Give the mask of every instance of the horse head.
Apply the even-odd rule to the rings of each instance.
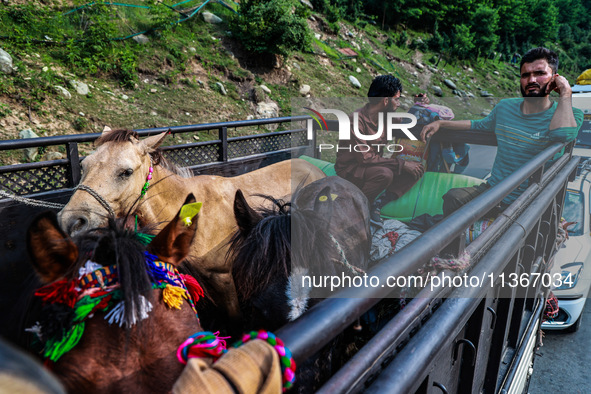
[[[103,133],[96,143],[97,147],[96,151],[82,160],[82,179],[68,203],[57,216],[62,227],[68,234],[73,235],[92,228],[97,228],[106,224],[108,216],[121,216],[131,211],[138,203],[144,187],[150,183],[154,166],[161,157],[154,154],[156,149],[163,141],[166,136],[166,132],[139,140],[137,133],[129,130],[116,130]]]
[[[69,391],[105,392],[110,391],[129,392],[169,391],[184,367],[176,359],[176,349],[186,338],[200,329],[194,303],[201,293],[199,285],[193,278],[179,274],[176,268],[187,255],[197,227],[197,216],[195,208],[188,217],[186,207],[194,207],[194,197],[190,195],[176,217],[145,246],[149,238],[129,229],[123,221],[109,218],[107,227],[91,229],[71,238],[60,229],[55,214],[45,213],[36,218],[28,231],[27,242],[33,265],[44,285],[34,293],[43,305],[35,319],[36,323],[29,331],[35,335],[42,355]]]

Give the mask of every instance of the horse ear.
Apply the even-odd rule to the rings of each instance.
[[[159,147],[164,140],[164,139],[168,134],[170,130],[153,136],[148,137],[142,140],[141,143],[144,147],[147,153],[148,152],[152,151]]]
[[[36,217],[27,232],[27,248],[31,257],[33,265],[40,278],[45,284],[56,280],[65,275],[68,270],[74,265],[78,257],[78,249],[66,233],[61,230],[58,223],[56,214],[52,212],[47,212]]]
[[[248,234],[261,219],[262,221],[262,216],[249,206],[241,190],[239,189],[235,193],[234,209],[234,213],[240,232],[244,234]]]
[[[176,266],[182,262],[189,254],[195,233],[197,228],[198,214],[195,214],[190,220],[189,226],[186,220],[180,217],[182,207],[176,215],[168,224],[150,243],[148,247],[149,252],[156,255],[164,261]],[[189,194],[186,199],[183,205],[195,203],[195,199],[193,194]]]

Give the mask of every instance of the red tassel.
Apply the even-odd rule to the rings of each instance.
[[[73,308],[76,303],[78,296],[74,283],[63,279],[42,287],[35,292],[35,296],[41,297],[44,303],[61,303]]]
[[[179,274],[184,282],[186,287],[194,302],[197,302],[200,298],[204,296],[204,292],[202,288],[197,281],[193,276],[184,274]]]

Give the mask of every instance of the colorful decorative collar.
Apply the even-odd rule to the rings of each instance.
[[[108,311],[105,319],[111,324],[124,325],[129,328],[141,320],[146,319],[153,306],[148,300],[141,296],[140,300],[139,317],[135,312],[132,321],[126,321],[124,305],[120,288],[117,269],[115,265],[104,267],[89,260],[80,270],[79,279],[69,281],[64,279],[42,287],[35,292],[35,296],[40,297],[44,304],[44,321],[26,330],[36,334],[43,346],[43,353],[45,358],[54,362],[75,346],[82,337],[86,320],[92,317],[96,311]],[[157,260],[157,256],[145,252],[146,267],[154,289],[162,289],[162,298],[167,307],[180,309],[185,298],[197,316],[195,303],[203,294],[202,288],[192,276],[180,274],[173,265]],[[56,324],[57,319],[63,320]]]

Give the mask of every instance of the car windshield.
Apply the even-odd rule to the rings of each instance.
[[[577,222],[576,224],[569,226],[568,231],[569,235],[573,235],[577,236],[583,234],[584,210],[584,204],[583,195],[579,191],[569,190],[567,189],[564,208],[563,213],[563,218],[568,222]]]

